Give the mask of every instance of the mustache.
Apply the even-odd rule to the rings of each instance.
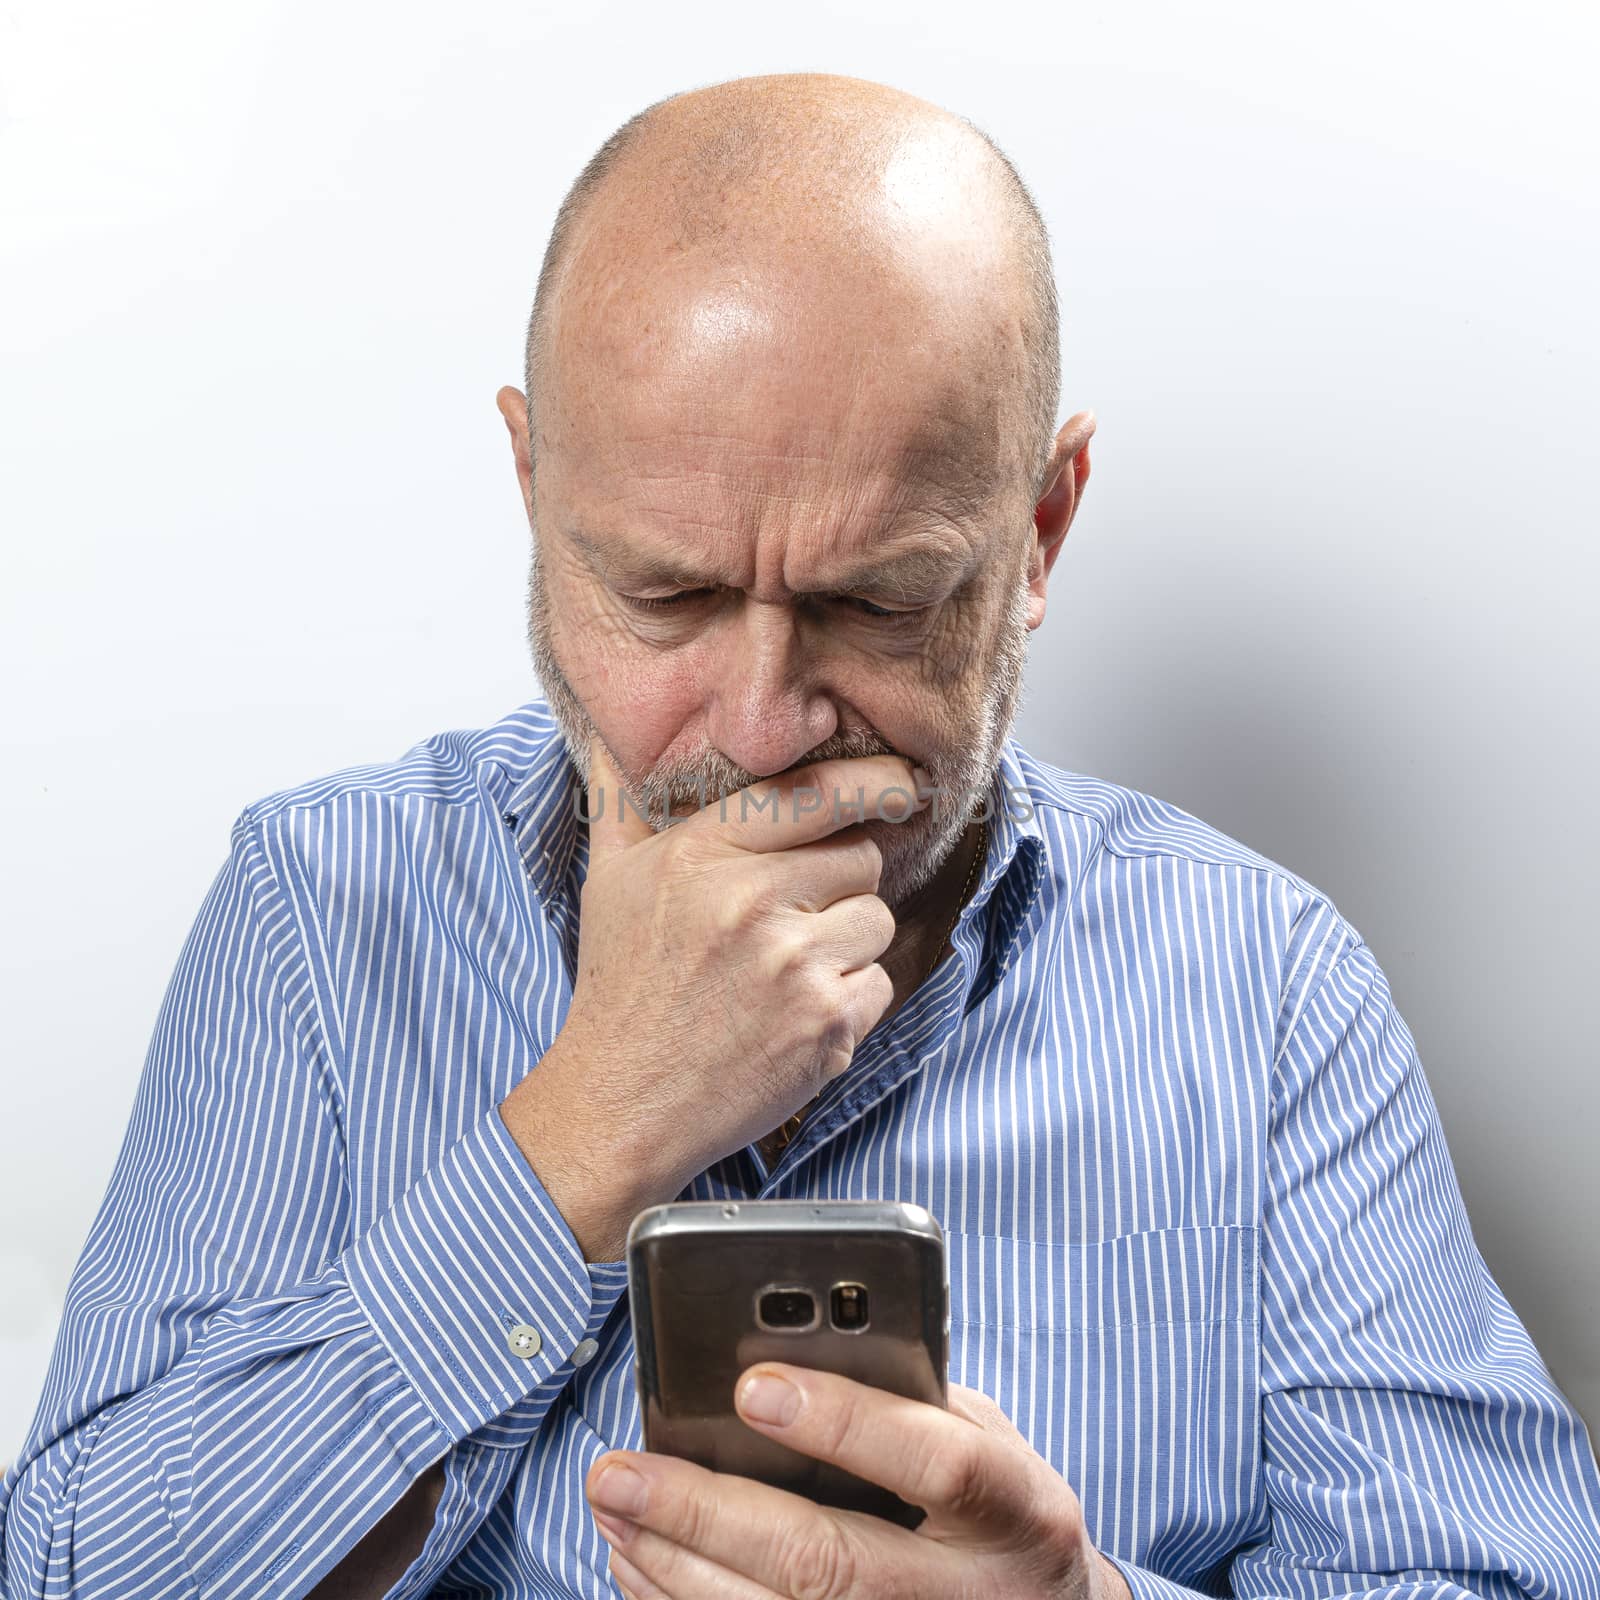
[[[641,797],[658,805],[675,806],[689,802],[698,807],[710,799],[732,795],[765,779],[734,762],[712,747],[697,755],[660,764],[639,786]],[[833,734],[780,777],[821,761],[900,753],[883,737],[863,730]]]

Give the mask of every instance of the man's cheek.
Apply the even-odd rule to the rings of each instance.
[[[591,701],[591,697],[617,701],[622,695],[652,692],[657,675],[657,660],[611,603],[602,597],[581,593],[557,607],[552,627],[557,651],[569,681],[598,717],[602,709]]]

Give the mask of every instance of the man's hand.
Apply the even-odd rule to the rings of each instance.
[[[924,1509],[928,1515],[914,1532],[864,1513],[836,1510],[741,1476],[716,1473],[677,1458],[650,1452],[609,1451],[592,1468],[585,1487],[599,1527],[613,1549],[611,1572],[624,1591],[638,1600],[934,1600],[991,1595],[997,1600],[1130,1600],[1127,1585],[1088,1538],[1075,1492],[1025,1441],[998,1406],[982,1393],[951,1383],[949,1412],[821,1371],[765,1361],[741,1375],[735,1402],[747,1424],[805,1454],[832,1462]],[[755,1376],[788,1379],[792,1390],[777,1389],[758,1409],[750,1387]]]
[[[775,1127],[850,1067],[855,1050],[893,1001],[895,985],[880,961],[897,933],[896,917],[878,893],[883,855],[876,837],[927,807],[931,798],[909,760],[889,755],[821,761],[707,803],[658,833],[630,799],[602,741],[592,739],[589,776],[589,863],[580,898],[576,978],[566,1018],[551,1048],[500,1105],[502,1120],[569,1224],[588,1261],[618,1261],[636,1212],[679,1195],[696,1174]]]

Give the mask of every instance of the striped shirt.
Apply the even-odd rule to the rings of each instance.
[[[773,1171],[753,1144],[707,1167],[681,1197],[888,1198],[927,1206],[947,1232],[953,1381],[987,1391],[1081,1498],[1088,1530],[1141,1600],[1210,1595],[1600,1598],[1600,1477],[1586,1427],[1554,1382],[1476,1248],[1418,1053],[1371,951],[1323,893],[1170,804],[1036,759],[1009,739],[994,782],[988,858],[943,962],[834,1080]],[[535,700],[489,728],[437,735],[393,763],[353,768],[270,797],[241,813],[161,1005],[125,1141],[73,1276],[37,1415],[0,1491],[7,1596],[298,1596],[334,1566],[425,1469],[443,1457],[446,1479],[430,1533],[391,1596],[589,1597],[616,1594],[581,1485],[605,1448],[642,1448],[623,1261],[590,1263],[495,1110],[556,1038],[571,998],[587,844],[577,778],[546,702]]]

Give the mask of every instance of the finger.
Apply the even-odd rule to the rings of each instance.
[[[587,800],[590,844],[590,872],[601,861],[655,835],[647,817],[628,795],[607,747],[597,734],[591,733]]]
[[[610,1567],[621,1583],[627,1585],[640,1600],[778,1600],[771,1589],[744,1575],[730,1570],[647,1529],[635,1527],[631,1534],[619,1536],[597,1521],[597,1526],[612,1548]]]
[[[608,1572],[627,1600],[652,1600],[647,1591],[652,1587],[648,1578],[617,1552],[613,1550],[608,1562]]]
[[[888,1009],[894,997],[894,983],[880,962],[873,962],[855,971],[844,973],[840,983],[840,1012],[842,1019],[850,1025],[852,1037],[857,1040],[864,1039]],[[850,1062],[845,1060],[829,1077],[839,1076],[849,1068]]]
[[[876,961],[890,946],[897,930],[896,919],[883,900],[872,894],[855,894],[835,902],[824,910],[812,914],[806,933],[807,946],[819,962],[827,962],[836,972],[850,972]]]
[[[748,1425],[804,1454],[834,1463],[924,1509],[935,1523],[991,1532],[1004,1544],[1031,1537],[1046,1522],[1047,1508],[1060,1497],[1053,1470],[1031,1450],[1024,1454],[962,1415],[823,1371],[764,1361],[741,1375],[735,1391],[735,1405]],[[787,1421],[766,1421],[751,1409],[750,1379],[757,1376],[787,1379],[793,1395],[774,1395],[791,1405]],[[764,1415],[781,1415],[774,1402],[763,1407]]]
[[[799,845],[788,851],[765,858],[759,865],[770,874],[780,902],[794,909],[816,913],[848,895],[876,893],[881,879],[883,856],[882,847],[859,822],[825,838]]]
[[[721,835],[743,849],[762,852],[789,849],[860,822],[899,822],[931,801],[912,764],[900,756],[884,755],[820,761],[773,780],[764,780],[707,805],[697,816],[711,818]]]
[[[613,1545],[639,1566],[635,1553],[647,1532],[780,1595],[862,1592],[887,1600],[946,1592],[952,1554],[912,1532],[879,1517],[820,1506],[807,1498],[743,1476],[713,1472],[690,1461],[653,1452],[612,1451],[598,1458],[584,1485],[596,1509],[595,1486],[608,1465],[626,1465],[639,1475],[643,1496],[629,1509],[606,1513],[626,1519]]]

